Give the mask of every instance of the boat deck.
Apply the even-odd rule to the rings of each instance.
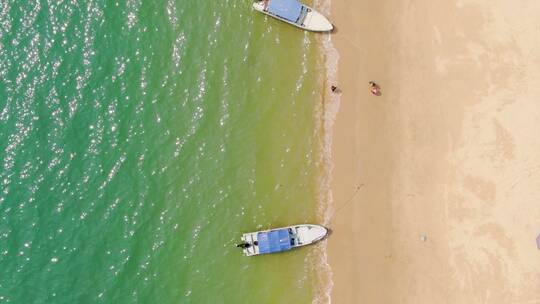
[[[314,243],[325,237],[327,233],[327,229],[318,225],[298,225],[268,230],[246,233],[241,238],[244,243],[249,244],[249,246],[243,249],[243,253],[247,256],[272,253],[284,252],[298,247]]]

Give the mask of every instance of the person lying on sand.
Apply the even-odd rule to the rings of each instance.
[[[381,89],[379,85],[372,81],[369,82],[370,87],[370,91],[373,95],[377,96],[381,96],[382,94]]]

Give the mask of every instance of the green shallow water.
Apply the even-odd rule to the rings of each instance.
[[[0,247],[0,303],[251,303],[311,303],[320,291],[316,264],[321,246],[261,257],[245,258],[234,246],[242,232],[304,222],[318,222],[321,218],[317,211],[319,177],[321,170],[318,107],[321,99],[318,87],[322,71],[314,36],[252,12],[250,1],[36,1],[0,1]]]

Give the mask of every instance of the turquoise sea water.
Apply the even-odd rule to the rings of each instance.
[[[252,12],[251,1],[225,0],[220,1],[156,0],[100,1],[0,0],[0,299],[0,303],[260,303],[311,303],[320,290],[316,264],[319,248],[313,247],[278,255],[246,258],[234,247],[242,232],[296,223],[321,221],[317,211],[321,162],[318,108],[321,102],[319,87],[323,70],[314,36]]]

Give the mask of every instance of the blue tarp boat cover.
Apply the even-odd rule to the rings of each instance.
[[[266,232],[260,232],[257,234],[257,238],[259,249],[260,254],[279,252],[284,251],[291,249],[290,238],[289,234],[288,229],[282,229]]]
[[[268,8],[268,12],[272,14],[276,15],[285,19],[292,22],[296,22],[300,16],[302,11],[302,4],[296,0],[270,0]]]

